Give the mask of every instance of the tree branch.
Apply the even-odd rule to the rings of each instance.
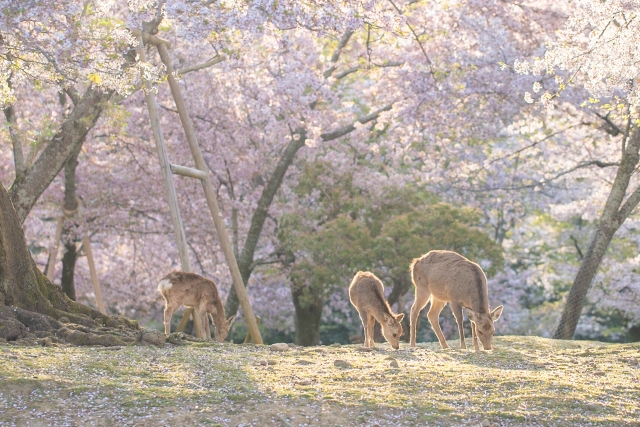
[[[8,125],[11,142],[12,142],[15,168],[15,179],[21,179],[26,172],[26,168],[23,151],[21,138],[20,137],[14,106],[10,105],[4,109],[4,114]]]
[[[325,141],[330,141],[336,139],[345,135],[355,130],[355,124],[351,124],[335,130],[331,132],[321,134],[321,138]],[[382,112],[391,110],[393,106],[393,102],[372,113],[357,120],[359,123],[364,124],[373,120],[377,119]]]
[[[606,128],[605,127],[604,131],[615,137],[616,136],[620,134],[625,134],[621,128],[617,125],[609,118],[609,113],[605,116],[602,115],[597,112],[593,113],[601,119],[606,122],[606,123],[609,127],[608,129]]]
[[[616,216],[617,222],[620,226],[632,212],[638,205],[640,202],[640,185],[627,199],[622,206]]]
[[[433,70],[433,65],[423,45],[414,29],[410,24],[407,18],[406,23],[414,37],[427,61],[428,67],[429,65],[429,70],[430,74],[435,81],[437,81],[435,74]],[[400,15],[405,15],[402,11],[392,0],[388,0]]]
[[[76,104],[66,120],[62,124],[59,131],[55,134],[35,162],[27,170],[23,178],[14,180],[9,192],[20,222],[22,223],[42,193],[54,179],[74,152],[82,145],[89,131],[94,125],[112,94],[112,91],[104,92],[89,87],[78,104]]]
[[[582,261],[584,257],[582,252],[579,246],[577,239],[572,235],[569,236],[572,241],[577,252],[579,257],[579,260]]]
[[[330,61],[334,64],[336,64],[339,59],[341,52],[341,50],[345,47],[353,33],[353,31],[346,31],[341,37],[338,46],[334,52]],[[332,65],[331,67],[324,72],[324,77],[326,78],[330,77],[335,70],[337,65]]]
[[[181,69],[176,72],[179,76],[193,71],[197,71],[217,64],[227,60],[227,57],[219,55],[204,63],[195,65]]]

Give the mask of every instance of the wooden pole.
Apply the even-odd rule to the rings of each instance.
[[[259,329],[232,249],[209,174],[207,173],[206,178],[201,181],[207,202],[213,218],[220,242],[221,248],[225,256],[246,321],[254,343],[261,344],[263,343]],[[161,43],[157,45],[160,56],[167,69],[167,77],[174,99],[197,169],[207,172],[207,168],[200,149],[194,127],[186,108],[179,85],[175,78],[173,69],[166,45]]]
[[[163,178],[175,234],[178,247],[182,270],[186,272],[191,272],[191,266],[189,258],[183,224],[181,217],[169,162],[159,121],[158,109],[154,93],[151,90],[149,82],[142,78],[145,90],[145,96],[157,151],[161,170]],[[138,33],[139,46],[137,49],[141,61],[146,61],[142,35]],[[202,334],[199,316],[194,316],[194,325],[197,336],[202,336]]]
[[[244,343],[250,343],[252,340],[251,334],[248,331],[247,334],[243,342]],[[261,322],[261,317],[257,316],[256,315],[256,319],[258,326]]]
[[[98,309],[101,313],[106,315],[106,309],[104,301],[102,296],[100,284],[98,279],[91,248],[90,243],[88,236],[83,237],[83,243],[84,249],[87,259],[89,266],[90,272],[96,298]]]
[[[48,264],[46,277],[48,278],[50,282],[53,282],[55,270],[55,265],[63,228],[64,222],[64,215],[61,213],[58,219],[56,229],[54,240],[50,248],[50,254]]]

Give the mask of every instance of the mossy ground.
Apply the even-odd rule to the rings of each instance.
[[[640,344],[611,344],[583,341],[560,341],[531,337],[496,337],[493,352],[452,349],[443,352],[436,343],[421,344],[413,351],[403,345],[400,351],[393,351],[385,344],[370,352],[359,351],[357,346],[331,346],[300,348],[283,353],[271,351],[265,346],[201,343],[157,349],[152,347],[126,347],[116,350],[76,347],[22,347],[0,344],[0,426],[68,425],[73,426],[161,426],[214,425],[225,426],[408,426],[424,425],[469,426],[640,426]],[[336,368],[333,362],[338,359],[350,362],[351,368]],[[390,367],[392,359],[397,359],[399,368]]]

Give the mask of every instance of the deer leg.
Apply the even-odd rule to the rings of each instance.
[[[208,319],[207,314],[206,308],[204,308],[200,310],[201,325],[203,337],[204,338],[208,340],[211,338]]]
[[[410,347],[416,347],[417,326],[417,322],[421,311],[426,305],[431,295],[428,288],[417,285],[415,293],[415,299],[413,304],[411,308],[410,317]]]
[[[471,322],[472,330],[472,339],[474,346],[475,351],[479,351],[479,348],[477,336],[476,324],[473,322]]]
[[[367,316],[368,329],[369,337],[369,347],[375,347],[374,337],[375,323],[375,319],[373,315],[369,313]]]
[[[193,324],[195,332],[195,336],[198,338],[204,338],[202,319],[201,311],[195,307],[193,307],[194,309],[192,316],[193,318]]]
[[[167,302],[165,306],[164,315],[164,320],[165,334],[170,334],[170,328],[171,318],[174,312],[179,308],[174,305],[170,304]]]
[[[357,310],[359,314],[361,321],[363,325],[364,333],[364,339],[363,346],[366,347],[368,346],[368,340],[367,325],[367,321],[366,312],[364,315],[358,310]]]
[[[441,301],[431,298],[431,305],[429,311],[427,315],[429,321],[433,329],[436,334],[441,345],[443,349],[448,349],[449,347],[445,339],[439,324],[439,315],[444,307],[448,303],[445,301]]]
[[[451,307],[453,314],[456,320],[459,331],[460,339],[460,345],[461,349],[466,349],[466,345],[465,340],[463,322],[464,318],[463,315],[462,306],[460,303],[456,303],[452,302]]]

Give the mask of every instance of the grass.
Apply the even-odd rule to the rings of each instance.
[[[206,426],[412,426],[416,425],[473,426],[640,426],[640,344],[612,344],[584,341],[559,341],[533,337],[495,337],[495,351],[477,353],[471,350],[441,350],[436,343],[420,344],[417,349],[394,351],[386,344],[371,352],[358,351],[358,346],[337,346],[301,348],[282,353],[271,352],[267,346],[202,343],[158,349],[149,347],[127,347],[117,350],[74,347],[22,347],[0,344],[0,426],[76,425],[121,426],[201,425]],[[333,362],[338,359],[350,362],[351,368],[336,368]],[[394,358],[399,368],[390,367]]]

